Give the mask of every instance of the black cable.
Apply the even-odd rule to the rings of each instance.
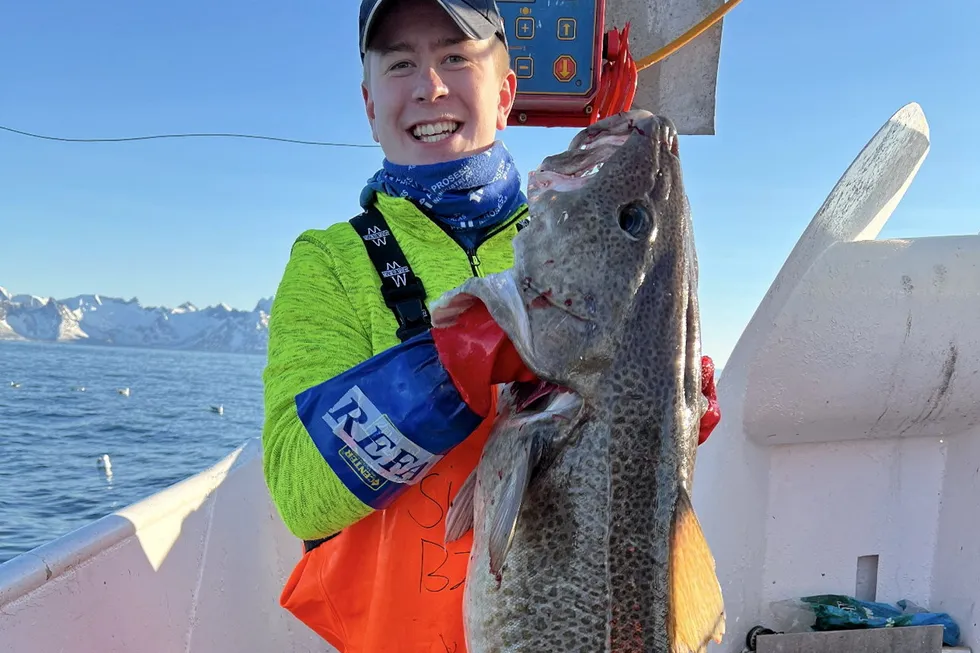
[[[120,142],[170,138],[213,137],[240,138],[266,140],[305,145],[355,148],[378,148],[378,144],[359,144],[313,141],[266,136],[230,133],[193,133],[156,135],[133,137],[105,138],[67,138],[41,135],[23,131],[0,125],[1,130],[33,138],[63,142],[82,142],[86,143],[105,142]]]

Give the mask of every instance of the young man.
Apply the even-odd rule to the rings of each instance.
[[[501,271],[513,265],[511,242],[528,211],[515,164],[495,133],[505,128],[516,90],[503,23],[493,0],[362,0],[359,20],[365,110],[386,161],[361,194],[362,216],[304,233],[295,241],[273,304],[265,382],[264,469],[269,490],[288,529],[306,542],[306,550],[282,592],[281,604],[343,653],[464,653],[461,594],[472,535],[448,545],[444,537],[446,508],[477,462],[494,412],[493,384],[532,378],[499,328],[487,319],[431,337],[424,303],[461,284],[467,277]]]

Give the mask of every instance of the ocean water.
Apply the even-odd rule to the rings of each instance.
[[[209,467],[249,439],[261,435],[263,356],[134,349],[63,344],[0,342],[0,563],[137,501]],[[111,475],[99,464],[102,455],[109,455]],[[224,406],[222,415],[211,412],[211,406]],[[130,389],[129,397],[117,392],[125,387]]]
[[[150,495],[212,465],[247,440],[261,435],[263,356],[100,347],[80,345],[0,342],[0,563]],[[102,455],[109,455],[111,475],[99,463]],[[211,406],[223,406],[223,415],[212,411]],[[117,392],[125,387],[130,389],[129,397]]]

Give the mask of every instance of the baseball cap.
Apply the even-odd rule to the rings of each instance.
[[[484,40],[496,35],[507,45],[504,22],[495,0],[434,0],[451,16],[465,35],[476,40]],[[376,19],[380,13],[381,7],[393,0],[362,0],[359,19],[359,46],[362,60],[366,52],[368,42]]]

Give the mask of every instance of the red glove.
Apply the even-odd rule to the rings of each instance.
[[[484,417],[489,415],[492,385],[516,381],[531,382],[538,380],[520,358],[512,343],[481,302],[476,302],[474,306],[463,313],[452,326],[430,329],[439,358],[463,399],[474,412]],[[713,361],[707,356],[702,356],[702,392],[708,400],[708,407],[700,422],[698,445],[704,444],[720,420],[720,411],[716,394]]]
[[[508,337],[492,318],[482,302],[476,302],[474,306],[463,313],[452,326],[430,330],[440,360],[466,404],[476,413],[484,417],[490,413],[492,385],[517,381],[536,381],[536,377],[524,364]]]
[[[715,383],[715,371],[713,362],[709,356],[702,356],[702,392],[708,400],[708,407],[701,419],[698,444],[699,446],[704,443],[720,420],[720,409],[718,404]]]

